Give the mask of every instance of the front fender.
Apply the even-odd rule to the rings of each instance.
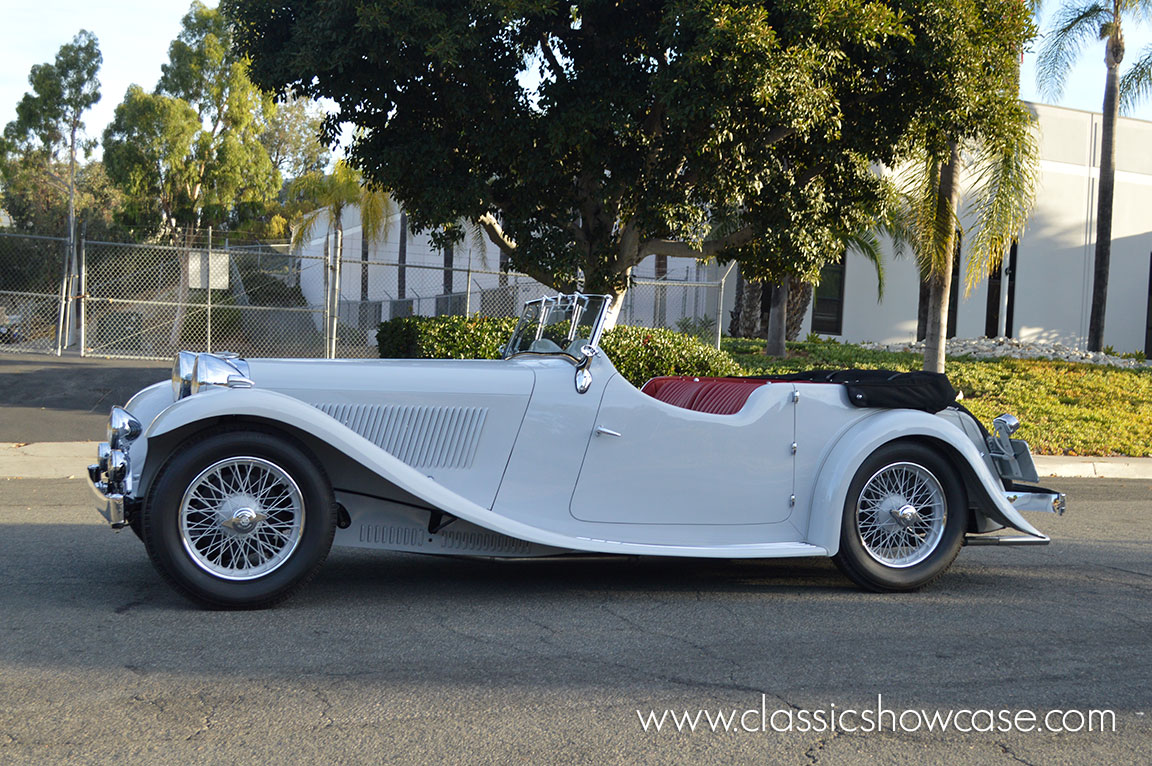
[[[293,397],[263,389],[206,389],[162,411],[145,431],[146,440],[160,439],[203,422],[232,418],[252,419],[283,425],[313,437],[333,452],[337,452],[421,503],[490,530],[526,541],[559,548],[572,548],[574,542],[571,538],[506,518],[449,489],[400,460],[321,411]]]
[[[1006,498],[1002,483],[993,476],[969,437],[950,422],[931,414],[908,410],[890,410],[877,413],[859,422],[840,437],[824,458],[813,491],[809,518],[808,543],[827,549],[832,556],[838,551],[844,508],[851,482],[861,464],[878,448],[889,442],[904,438],[916,438],[936,443],[966,480],[970,497],[984,513],[1000,523],[1045,541],[1047,537],[1025,520]],[[973,499],[973,488],[978,496]]]

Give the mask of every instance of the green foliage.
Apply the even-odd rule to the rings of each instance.
[[[76,150],[82,148],[79,142],[84,126],[81,118],[84,112],[100,100],[98,72],[102,59],[96,36],[83,29],[70,42],[62,46],[53,62],[33,66],[28,78],[33,92],[26,93],[16,107],[17,119],[5,126],[3,142],[6,152],[38,153],[49,159],[62,160],[66,157],[65,148],[75,157]]]
[[[739,367],[728,354],[702,342],[696,338],[666,329],[631,326],[618,326],[604,333],[600,345],[620,374],[638,387],[653,377],[671,375],[725,376],[742,374]]]
[[[201,126],[192,107],[181,99],[148,93],[136,85],[132,85],[114,112],[114,117],[104,133],[104,158],[110,177],[126,198],[122,222],[131,227],[157,231],[173,224],[194,222],[196,202],[190,194],[191,183],[197,172],[192,154],[193,144]]]
[[[953,385],[964,394],[963,402],[986,426],[1001,412],[1015,413],[1023,423],[1018,436],[1028,441],[1034,451],[1043,454],[1152,456],[1152,368],[1126,369],[1044,360],[980,360],[961,357],[948,360],[948,374]],[[731,353],[747,374],[772,374],[818,369],[862,368],[907,371],[921,369],[921,355],[864,349],[854,345],[805,342],[790,344],[787,358],[778,359],[762,356],[755,340],[725,339],[722,347]]]
[[[248,77],[246,62],[232,50],[230,26],[220,12],[196,1],[182,21],[182,30],[169,49],[169,62],[162,67],[162,75],[154,93],[148,93],[136,85],[131,86],[104,135],[105,156],[110,175],[129,200],[125,222],[147,231],[167,231],[174,226],[217,225],[232,221],[273,201],[280,188],[280,177],[260,139],[265,132],[264,114],[272,109],[271,100],[259,92]]]
[[[332,154],[328,147],[320,139],[324,113],[312,100],[304,98],[290,98],[281,103],[267,105],[265,125],[260,139],[273,165],[282,177],[291,180],[313,172],[322,172],[328,167]]]
[[[315,0],[223,0],[221,7],[234,23],[238,50],[252,60],[252,78],[268,90],[336,100],[340,119],[360,128],[349,151],[350,162],[404,205],[414,231],[434,230],[460,220],[480,221],[517,268],[552,287],[567,289],[582,270],[587,291],[620,293],[633,266],[650,252],[717,254],[739,258],[755,280],[787,272],[812,281],[825,261],[840,257],[843,237],[876,216],[884,188],[871,167],[896,164],[908,132],[970,110],[1006,56],[1011,61],[1030,31],[1018,0],[984,0],[978,4],[948,0],[790,0],[774,3],[674,0],[644,3],[526,3],[510,0]],[[326,122],[327,139],[335,139],[340,125],[334,117]]]
[[[504,348],[516,325],[516,318],[501,318],[452,316],[431,318],[415,316],[393,319],[380,325],[377,335],[381,358],[441,358],[458,359],[479,358],[496,359],[501,357]],[[719,376],[739,374],[740,370],[728,355],[692,337],[668,330],[626,326],[618,326],[603,334],[601,346],[618,371],[633,384],[639,386],[652,377],[664,375],[698,375]]]
[[[377,337],[381,358],[472,359],[499,359],[516,325],[517,319],[512,317],[498,318],[471,316],[452,316],[434,317],[412,316],[397,318],[381,323]]]

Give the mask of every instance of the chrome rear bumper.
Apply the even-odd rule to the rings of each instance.
[[[1017,511],[1027,511],[1050,512],[1062,515],[1066,512],[1066,494],[1038,487],[1028,489],[1032,491],[1022,491],[1015,487],[1005,493],[1005,497]]]

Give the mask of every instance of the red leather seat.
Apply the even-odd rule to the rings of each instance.
[[[701,378],[686,376],[656,377],[648,381],[641,390],[659,400],[678,407],[711,414],[735,414],[743,407],[752,391],[770,381],[762,379],[734,378]]]

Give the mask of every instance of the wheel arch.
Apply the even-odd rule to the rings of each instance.
[[[200,436],[224,429],[235,430],[255,430],[281,436],[300,447],[318,463],[334,487],[348,486],[371,487],[379,491],[381,496],[409,495],[392,482],[340,450],[333,448],[317,431],[310,431],[297,424],[277,419],[248,414],[238,413],[225,415],[214,415],[190,421],[170,430],[149,437],[147,457],[140,479],[141,497],[145,497],[160,470],[180,446]]]
[[[955,425],[939,417],[918,411],[894,410],[878,413],[859,422],[840,437],[826,454],[813,486],[807,541],[828,550],[830,555],[838,553],[843,509],[852,479],[865,460],[879,448],[897,442],[917,443],[939,452],[954,469],[961,480],[969,509],[973,511],[969,522],[976,530],[989,521],[1044,539],[1048,539],[1023,518],[1005,498],[1002,485],[997,477],[992,476],[970,439]]]

